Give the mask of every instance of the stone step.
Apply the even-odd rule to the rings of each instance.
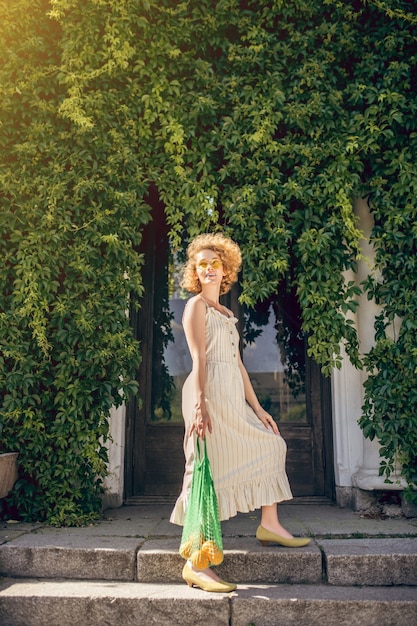
[[[255,538],[229,538],[224,541],[225,554],[223,563],[215,569],[221,578],[239,583],[294,584],[316,584],[322,582],[322,554],[319,547],[313,542],[309,545],[299,549],[280,547],[263,547]],[[138,552],[138,580],[146,583],[163,582],[167,583],[182,581],[181,574],[184,561],[178,554],[178,542],[174,540],[159,539],[147,541]]]
[[[239,583],[290,584],[317,584],[323,582],[333,585],[417,585],[417,538],[313,539],[310,545],[303,548],[295,549],[273,546],[263,547],[252,537],[228,537],[224,539],[225,561],[217,570],[222,578]],[[40,533],[21,536],[0,547],[0,576],[24,578],[54,578],[151,583],[175,583],[181,581],[181,572],[184,562],[178,553],[178,542],[177,538],[146,539],[110,537],[80,537],[62,533],[55,536]]]
[[[417,539],[400,538],[380,539],[376,538],[368,539],[358,539],[323,540],[318,542],[323,553],[324,557],[325,577],[329,584],[338,585],[417,585]]]
[[[161,626],[195,626],[199,624],[206,626],[319,626],[410,626],[417,623],[417,601],[415,587],[344,587],[325,585],[241,585],[233,594],[212,594],[184,585],[83,581],[11,580],[0,581],[0,613],[2,626],[66,626],[73,623],[79,626],[112,626],[117,623],[126,626],[152,625]]]

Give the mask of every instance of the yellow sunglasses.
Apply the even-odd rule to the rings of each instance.
[[[202,260],[197,263],[197,268],[204,270],[205,270],[210,266],[215,270],[219,269],[222,265],[222,261],[218,259],[213,259],[213,260],[209,262],[205,260]]]

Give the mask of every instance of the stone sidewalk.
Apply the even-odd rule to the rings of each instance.
[[[54,542],[62,545],[89,542],[94,538],[102,537],[103,543],[112,544],[125,540],[141,538],[147,539],[167,537],[181,539],[181,527],[171,524],[169,518],[173,504],[155,502],[106,510],[103,515],[103,519],[87,527],[56,528],[40,524],[32,524],[8,522],[0,522],[0,545],[6,543],[19,543],[36,546],[41,542],[41,537],[52,545]],[[335,505],[295,504],[288,504],[279,505],[280,522],[295,536],[309,536],[322,539],[373,538],[407,538],[417,537],[417,518],[405,518],[400,516],[381,518],[370,518],[348,509],[342,509]],[[259,510],[252,513],[240,514],[222,524],[223,537],[253,537],[260,518]]]

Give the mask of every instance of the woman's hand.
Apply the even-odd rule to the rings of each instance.
[[[199,438],[204,439],[207,428],[210,434],[212,432],[212,426],[210,417],[206,408],[204,407],[197,407],[195,410],[193,420],[190,431],[190,437],[194,431]]]
[[[258,418],[264,425],[268,430],[272,430],[275,434],[280,434],[280,432],[276,423],[272,416],[266,411],[262,408],[261,408],[255,412]]]

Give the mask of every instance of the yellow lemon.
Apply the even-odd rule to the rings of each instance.
[[[203,535],[200,533],[195,533],[190,536],[188,540],[182,544],[180,546],[179,552],[182,557],[186,559],[189,559],[192,553],[196,550],[200,549],[205,540]]]
[[[202,547],[202,551],[206,554],[211,564],[215,566],[221,564],[223,560],[223,553],[221,549],[217,545],[214,541],[209,540],[203,543]]]
[[[191,555],[192,544],[191,540],[189,540],[183,544],[181,544],[179,551],[180,555],[185,559],[188,559]]]
[[[198,569],[202,570],[208,568],[210,563],[207,554],[201,550],[197,550],[192,553],[190,557],[190,560],[193,566],[194,566]]]

